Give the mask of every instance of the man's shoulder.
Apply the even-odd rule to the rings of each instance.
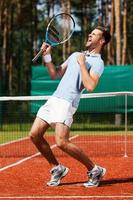
[[[70,57],[73,56],[73,57],[78,55],[80,55],[78,54],[82,52],[73,52],[70,56]]]
[[[75,60],[79,54],[81,52],[74,52],[68,57],[68,61],[73,60]]]
[[[99,64],[104,66],[104,60],[100,57],[102,56],[97,56],[92,58],[95,58],[93,59],[94,63],[99,63]]]

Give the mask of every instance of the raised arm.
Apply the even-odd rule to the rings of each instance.
[[[64,74],[67,67],[67,63],[66,65],[65,63],[60,66],[57,68],[55,66],[52,61],[51,52],[51,46],[49,46],[45,43],[44,42],[41,48],[42,50],[43,48],[43,56],[42,54],[43,58],[43,62],[44,64],[48,69],[49,74],[52,79],[57,79],[63,76],[63,74]]]
[[[95,73],[90,69],[89,73],[86,67],[85,60],[85,55],[82,53],[80,53],[77,59],[78,62],[80,66],[82,76],[82,80],[83,84],[87,91],[92,92],[95,88],[99,80],[99,78],[98,74]]]

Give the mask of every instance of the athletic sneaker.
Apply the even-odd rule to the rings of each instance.
[[[83,185],[86,187],[95,187],[99,186],[100,181],[103,176],[105,175],[106,171],[106,169],[99,166],[95,166],[89,173],[88,171],[88,176],[90,177],[88,181],[89,182],[84,183]]]
[[[51,178],[49,182],[47,182],[47,185],[53,187],[51,186],[55,187],[53,186],[58,186],[59,185],[62,178],[67,175],[67,174],[69,170],[70,169],[62,165],[59,165],[57,166],[51,169],[53,170],[50,171],[51,175]]]

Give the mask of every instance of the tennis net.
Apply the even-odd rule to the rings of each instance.
[[[104,93],[82,94],[80,104],[78,109],[74,117],[74,122],[71,128],[71,134],[70,139],[76,144],[84,150],[91,156],[131,156],[133,155],[133,126],[132,122],[133,116],[133,92],[115,92],[113,93]],[[39,107],[45,103],[49,96],[26,96],[22,97],[0,97],[0,157],[24,157],[35,154],[37,150],[32,143],[29,138],[29,132]],[[51,127],[46,134],[46,138],[51,145],[55,145],[54,136],[54,131]],[[65,155],[57,148],[52,149],[59,155]]]

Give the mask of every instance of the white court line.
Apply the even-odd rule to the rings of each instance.
[[[78,199],[95,199],[93,198],[97,199],[101,199],[103,198],[110,199],[114,198],[113,199],[119,198],[117,199],[125,198],[129,198],[127,199],[131,198],[129,199],[133,198],[133,196],[125,196],[123,195],[119,196],[115,195],[117,196],[111,196],[113,195],[109,196],[108,196],[104,195],[106,196],[16,196],[4,197],[0,197],[0,199],[73,199],[71,198]]]
[[[3,146],[15,143],[20,142],[24,140],[30,139],[28,138],[30,137],[25,137],[23,138],[22,138],[15,140],[4,143],[0,144],[0,147]]]
[[[125,143],[125,141],[114,141],[108,140],[110,141],[104,140],[101,141],[97,140],[93,141],[95,140],[90,140],[88,141],[76,141],[73,143],[84,143],[82,144],[91,143]],[[127,141],[127,143],[133,143],[133,141]]]
[[[26,161],[31,159],[40,155],[40,152],[37,153],[30,156],[20,160],[16,162],[6,166],[2,168],[0,168],[0,172],[12,167],[13,167],[22,163]],[[70,137],[70,140],[77,138],[79,135],[75,135],[75,136]],[[58,145],[55,144],[51,146],[50,145],[51,149],[52,149],[56,147]]]

